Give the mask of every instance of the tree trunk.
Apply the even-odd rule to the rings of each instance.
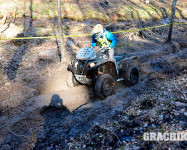
[[[30,0],[30,28],[32,28],[33,20],[33,0]]]
[[[62,26],[62,22],[61,11],[61,0],[57,0],[58,14],[58,24],[59,28],[58,26],[59,30],[59,36],[61,48],[61,54],[60,55],[62,56],[62,60],[65,61],[65,53],[64,38]]]
[[[171,42],[172,32],[173,28],[173,24],[174,20],[176,7],[177,1],[178,0],[173,0],[172,7],[172,11],[171,15],[170,22],[171,23],[169,27],[168,38],[166,42],[169,43],[167,42]]]

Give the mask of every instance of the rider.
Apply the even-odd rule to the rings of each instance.
[[[117,37],[116,39],[115,35],[108,31],[107,32],[105,28],[102,28],[104,27],[100,24],[97,24],[94,28],[92,32],[93,36],[92,34],[92,44],[91,46],[92,48],[96,46],[97,45],[101,47],[101,48],[106,47],[104,48],[109,48],[108,52],[109,54],[109,58],[110,60],[114,60],[113,55],[114,57],[114,46],[115,46],[117,42]]]

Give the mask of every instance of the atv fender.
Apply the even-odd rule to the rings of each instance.
[[[115,63],[112,61],[106,61],[105,63],[98,65],[98,72],[102,73],[103,74],[109,74],[114,77],[118,76],[117,75],[117,71],[118,73]]]

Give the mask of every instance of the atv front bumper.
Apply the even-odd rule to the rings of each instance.
[[[68,65],[68,66],[67,70],[72,72],[73,75],[76,80],[77,81],[81,83],[82,84],[91,84],[93,80],[91,79],[89,79],[85,76],[87,75],[79,75],[74,73],[72,65]]]
[[[76,75],[74,74],[75,79],[79,82],[83,84],[91,84],[92,80],[93,79],[89,79],[84,75]]]

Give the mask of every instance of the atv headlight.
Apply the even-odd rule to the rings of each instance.
[[[75,61],[73,58],[70,62],[71,65],[73,65]]]
[[[89,63],[88,66],[89,67],[91,68],[95,66],[95,63],[93,62],[91,63]]]

